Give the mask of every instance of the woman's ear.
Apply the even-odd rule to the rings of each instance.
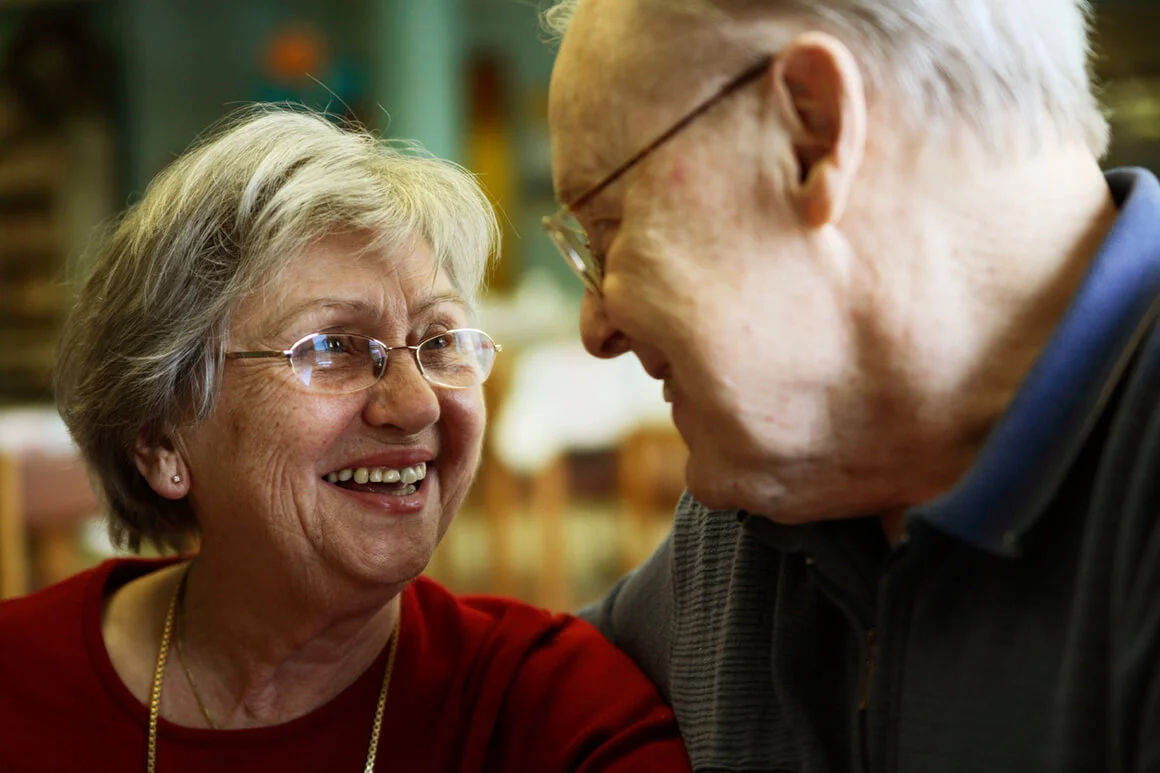
[[[789,128],[798,167],[798,196],[803,216],[810,227],[818,228],[835,223],[842,216],[864,155],[867,138],[867,104],[860,68],[849,49],[835,37],[822,32],[807,32],[796,37],[775,56],[771,66],[770,86],[782,119]]]
[[[168,499],[181,499],[189,492],[189,473],[185,462],[174,443],[168,437],[154,438],[143,428],[139,433],[134,453],[134,460],[138,470],[157,494]]]

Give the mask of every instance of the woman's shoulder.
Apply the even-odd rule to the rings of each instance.
[[[408,588],[409,599],[404,604],[404,627],[419,625],[429,642],[455,642],[462,655],[488,668],[493,674],[507,674],[513,683],[545,684],[541,679],[558,676],[553,672],[561,669],[564,682],[582,687],[586,693],[595,694],[607,687],[609,692],[636,688],[642,697],[651,700],[656,690],[631,659],[587,622],[571,614],[552,612],[512,598],[478,594],[455,594],[431,579],[421,577]],[[594,684],[586,684],[587,676],[600,675]],[[418,612],[422,622],[405,620]]]
[[[456,594],[430,578],[420,577],[408,587],[409,605],[422,615],[424,627],[441,637],[454,634],[458,640],[482,643],[498,639],[503,644],[522,646],[528,651],[546,648],[556,651],[573,647],[583,649],[594,648],[596,655],[619,652],[593,627],[571,614],[552,612],[517,599],[485,594]]]
[[[0,602],[0,643],[14,644],[27,637],[36,638],[53,637],[54,629],[76,619],[82,610],[86,593],[95,582],[103,582],[116,562],[110,561],[27,595],[13,598]]]
[[[100,601],[102,589],[121,562],[111,561],[25,596],[0,602],[0,664],[0,683],[6,686],[0,693],[0,719],[16,728],[61,709],[65,695],[76,705],[97,700],[101,692],[94,667],[93,646],[100,639]],[[45,683],[69,686],[67,691],[45,689]]]
[[[0,650],[10,654],[26,650],[28,656],[40,659],[76,655],[94,631],[99,632],[101,605],[107,588],[123,583],[164,566],[167,562],[149,560],[120,558],[107,560],[99,565],[30,594],[0,602]]]
[[[503,759],[503,769],[629,770],[646,769],[686,770],[688,763],[672,711],[635,663],[589,624],[572,615],[550,612],[517,600],[485,595],[456,595],[429,579],[422,579],[410,586],[412,612],[443,619],[443,627],[433,638],[456,637],[470,653],[475,672],[482,674],[477,684],[477,714],[495,718],[489,753]],[[589,759],[602,759],[610,764],[586,767]]]

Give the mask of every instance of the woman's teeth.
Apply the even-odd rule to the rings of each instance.
[[[427,470],[426,462],[401,468],[372,467],[346,468],[329,473],[324,477],[328,482],[333,483],[352,481],[357,484],[376,483],[396,483],[409,487],[425,478]]]

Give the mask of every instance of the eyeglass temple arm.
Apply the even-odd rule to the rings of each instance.
[[[260,351],[228,352],[224,355],[228,359],[260,359],[281,358],[290,359],[292,356],[292,352],[288,350],[284,351],[271,351]]]
[[[726,83],[710,96],[697,105],[686,115],[615,169],[601,182],[575,200],[564,205],[565,210],[574,211],[586,205],[644,158],[666,143],[696,119],[713,107],[723,99],[763,74],[774,58],[769,54]]]

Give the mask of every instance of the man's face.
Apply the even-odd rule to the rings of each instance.
[[[631,351],[652,376],[665,380],[675,422],[690,450],[688,481],[691,492],[708,506],[741,506],[787,522],[825,516],[849,450],[843,433],[857,431],[859,374],[852,330],[855,275],[847,245],[835,228],[809,229],[793,201],[793,147],[762,104],[761,81],[729,96],[576,214],[594,247],[606,255],[602,298],[588,293],[581,322],[585,346],[598,357]],[[551,85],[550,114],[555,184],[562,200],[570,201],[647,144],[736,73],[715,71],[690,60],[689,53],[706,47],[682,45],[680,34],[696,35],[688,21],[672,21],[662,35],[642,29],[629,3],[589,0],[581,6],[559,52]]]

